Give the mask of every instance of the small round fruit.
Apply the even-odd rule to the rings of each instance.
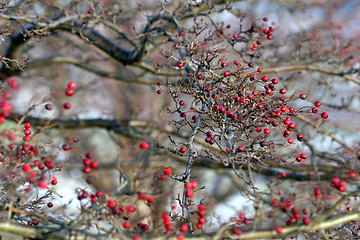
[[[74,89],[68,88],[65,90],[65,94],[70,97],[74,95],[75,92]]]
[[[172,175],[172,169],[169,167],[168,167],[164,169],[163,172],[164,174],[168,176]]]
[[[116,206],[116,202],[112,200],[110,200],[107,205],[108,207],[112,209],[113,208]]]
[[[49,103],[48,102],[45,106],[45,109],[49,111],[51,111],[53,108],[51,104]]]
[[[140,148],[145,150],[149,148],[149,144],[146,142],[141,142],[139,145]]]
[[[271,130],[267,128],[265,130],[264,128],[264,133],[268,135],[270,134]]]
[[[305,94],[301,94],[300,97],[303,101],[304,100],[307,98],[307,95]]]
[[[67,102],[63,104],[63,108],[67,110],[71,108],[71,104],[68,102]]]
[[[280,94],[285,94],[286,92],[286,88],[282,88],[281,90],[280,88]]]
[[[323,112],[321,115],[321,116],[323,119],[327,119],[328,117],[328,113],[327,112]]]
[[[68,84],[68,88],[71,89],[75,89],[76,87],[76,83],[74,81],[70,81]]]

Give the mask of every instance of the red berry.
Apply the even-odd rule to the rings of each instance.
[[[177,64],[178,67],[181,68],[183,67],[183,62],[182,61],[178,61]]]
[[[242,152],[246,149],[245,148],[244,146],[240,146],[236,149],[240,152]]]
[[[205,219],[206,218],[202,217],[198,219],[198,223],[200,224],[204,224],[205,223]]]
[[[70,148],[68,144],[64,144],[63,143],[62,148],[64,151],[68,151]]]
[[[126,229],[130,228],[130,223],[128,222],[124,222],[123,225],[124,228]]]
[[[95,161],[96,162],[91,162],[90,167],[90,168],[94,169],[98,168],[99,164],[99,162]]]
[[[65,94],[70,97],[73,96],[75,91],[74,90],[74,89],[67,88],[65,91]]]
[[[323,112],[321,115],[321,116],[323,119],[327,119],[328,117],[328,113],[327,112]]]
[[[291,144],[295,141],[291,138],[290,138],[287,140],[289,144]]]
[[[303,217],[303,223],[306,225],[310,223],[310,219],[305,217],[304,219]]]
[[[267,128],[265,130],[264,128],[264,133],[268,135],[270,134],[271,130]]]
[[[224,74],[225,77],[228,77],[230,74],[227,70]]]
[[[86,165],[83,169],[83,171],[86,175],[87,174],[91,172],[91,168],[87,166]]]
[[[43,189],[46,189],[47,187],[47,183],[44,181],[40,181],[38,184],[39,187]]]
[[[181,234],[180,234],[178,235],[177,236],[177,240],[184,240],[185,239],[185,235]]]
[[[141,142],[139,145],[140,148],[145,150],[149,148],[149,144],[146,142]]]
[[[76,136],[72,137],[72,139],[73,142],[78,142],[79,140],[80,139]]]
[[[304,153],[301,153],[300,157],[303,159],[306,159],[307,157],[308,156]]]
[[[317,114],[318,112],[318,108],[317,107],[313,107],[312,110],[313,113]]]
[[[180,231],[183,232],[187,232],[188,230],[188,226],[185,224],[184,224],[180,227]]]
[[[9,80],[9,84],[10,88],[15,89],[13,90],[17,90],[19,86],[18,83],[17,79],[13,77],[12,76]]]
[[[305,94],[301,94],[300,97],[303,101],[304,100],[307,98],[307,95]]]
[[[268,19],[269,18],[265,17],[264,16],[263,21],[268,21]]]
[[[191,190],[187,189],[186,192],[186,196],[187,198],[191,198],[193,196],[194,192]]]
[[[356,173],[352,171],[352,172],[349,173],[349,176],[352,178],[356,178]]]
[[[71,108],[71,104],[67,102],[63,104],[64,109],[68,109],[67,110]]]
[[[22,169],[23,169],[24,172],[30,172],[31,168],[31,166],[29,165],[23,165]]]
[[[116,202],[112,200],[110,200],[107,205],[110,209],[114,208],[116,206]]]
[[[83,160],[83,164],[86,166],[90,166],[91,160],[88,158],[87,158]]]
[[[184,147],[183,147],[179,149],[180,153],[185,153],[186,152],[186,148]]]
[[[131,205],[127,207],[127,211],[132,213],[132,212],[136,211],[135,210],[134,206]]]
[[[320,107],[321,106],[321,102],[319,101],[317,101],[313,104],[317,107]]]
[[[28,136],[31,134],[31,130],[29,129],[24,129],[24,133],[27,137]]]
[[[163,92],[161,90],[157,90],[157,94],[161,95],[160,94]]]
[[[203,210],[205,210],[205,205],[204,204],[200,204],[198,207],[198,209],[202,211]]]
[[[71,89],[75,89],[76,87],[76,85],[74,81],[72,81],[68,83],[68,88]]]
[[[88,9],[88,14],[91,14],[93,12],[92,9]]]
[[[339,178],[335,177],[333,179],[332,177],[332,182],[335,187],[341,186],[340,185],[341,180]]]
[[[287,93],[286,92],[286,88],[282,88],[281,90],[280,88],[280,93],[283,94]]]
[[[275,230],[277,233],[281,233],[283,230],[284,229],[280,226],[277,226],[275,229]]]
[[[163,172],[164,174],[170,176],[168,175],[172,175],[172,169],[168,167],[164,169]]]
[[[192,181],[191,184],[191,188],[195,189],[196,187],[197,189],[198,185],[197,181]]]
[[[104,194],[100,191],[99,191],[95,193],[95,196],[99,198],[100,197]]]
[[[292,129],[296,127],[296,124],[294,123],[290,123],[289,126],[289,128],[293,128]]]
[[[30,136],[28,135],[27,135],[23,137],[23,139],[25,142],[30,140]]]
[[[27,129],[31,128],[31,125],[28,121],[25,125],[26,130]]]
[[[45,109],[49,111],[51,111],[53,108],[51,104],[49,103],[48,102],[45,106]]]
[[[302,134],[298,134],[297,136],[297,140],[301,142],[302,140],[303,142],[303,138]]]

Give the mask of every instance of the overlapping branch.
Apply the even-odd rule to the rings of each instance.
[[[110,130],[117,134],[128,137],[139,139],[143,138],[143,134],[138,134],[145,129],[152,129],[152,130],[174,135],[185,140],[190,136],[185,132],[179,132],[171,126],[162,124],[142,121],[131,120],[103,119],[45,119],[29,116],[25,120],[30,122],[35,126],[49,126],[64,129],[97,128],[102,128]],[[312,166],[291,164],[284,163],[265,158],[261,160],[267,165],[259,165],[253,170],[258,173],[269,176],[275,176],[279,177],[283,172],[287,174],[282,178],[307,181],[313,180],[315,177],[308,173],[314,170]],[[348,169],[341,167],[323,165],[318,166],[319,175],[323,180],[330,179],[341,174],[348,174]],[[195,167],[203,167],[213,169],[223,168],[224,166],[222,162],[215,162],[210,159],[200,157],[196,157],[192,163]],[[187,161],[183,157],[174,155],[169,153],[171,158],[182,164],[186,164]],[[202,139],[194,138],[193,141],[199,145],[205,145]],[[206,144],[206,147],[210,148],[215,151],[220,151],[217,147]],[[22,115],[12,115],[12,120],[21,119]],[[229,166],[229,168],[232,168],[231,162]],[[103,167],[107,168],[109,166],[105,165]],[[247,165],[243,167],[247,170]]]

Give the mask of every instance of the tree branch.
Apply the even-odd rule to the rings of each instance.
[[[346,143],[342,141],[333,134],[326,130],[318,126],[312,121],[307,118],[298,115],[296,118],[310,125],[319,132],[328,136],[341,145],[345,148],[354,152],[354,149],[346,144]]]
[[[301,70],[313,71],[327,74],[332,75],[343,77],[348,80],[352,81],[358,84],[360,84],[360,80],[347,74],[345,74],[342,72],[338,72],[325,69],[313,66],[305,65],[293,65],[295,66],[291,66],[279,67],[275,68],[263,69],[262,74],[274,73],[290,71]]]
[[[70,64],[103,77],[110,78],[120,81],[130,83],[152,85],[156,83],[156,81],[147,79],[137,78],[127,77],[123,75],[119,75],[115,73],[111,73],[94,67],[77,60],[72,58],[62,57],[53,57],[49,58],[31,61],[27,64],[26,69],[32,69],[45,66],[45,65],[52,64]]]

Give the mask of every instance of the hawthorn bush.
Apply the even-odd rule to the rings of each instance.
[[[352,27],[358,18],[349,8],[355,9],[360,5],[355,1],[304,2],[218,1],[109,1],[17,1],[1,4],[0,12],[2,41],[0,138],[1,214],[0,228],[2,232],[33,239],[260,239],[295,237],[313,239],[359,239],[358,180],[360,154],[359,135],[359,28]],[[306,14],[313,16],[311,22],[305,21]]]

